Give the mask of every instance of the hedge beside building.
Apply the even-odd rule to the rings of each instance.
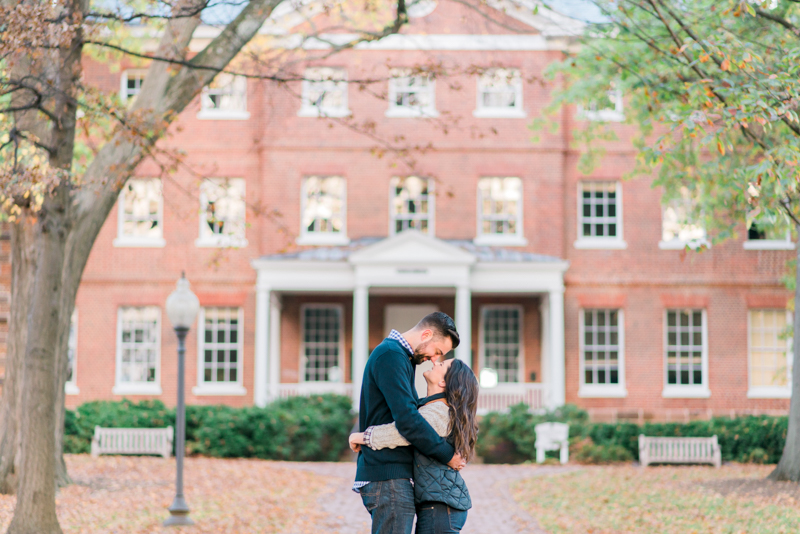
[[[188,452],[212,457],[237,458],[254,458],[297,461],[337,461],[348,448],[347,439],[354,422],[351,398],[332,394],[309,397],[297,397],[276,401],[263,408],[252,407],[236,408],[225,406],[187,406],[186,444]],[[119,402],[97,401],[83,404],[73,411],[67,410],[65,421],[65,453],[89,453],[95,426],[126,428],[149,428],[175,425],[175,411],[159,401],[144,401],[137,403],[125,400]]]

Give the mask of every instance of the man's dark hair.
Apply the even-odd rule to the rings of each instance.
[[[450,316],[442,312],[438,311],[427,315],[417,324],[417,328],[430,329],[434,331],[434,336],[443,337],[449,337],[452,342],[452,348],[454,349],[460,344],[460,338],[453,320]]]

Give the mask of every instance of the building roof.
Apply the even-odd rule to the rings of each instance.
[[[354,252],[387,239],[380,237],[366,237],[351,241],[349,244],[341,246],[321,246],[283,253],[264,255],[259,259],[271,261],[289,260],[342,262],[347,261]],[[561,258],[545,255],[526,252],[500,247],[475,245],[471,240],[451,240],[443,239],[438,241],[457,247],[474,256],[478,262],[540,263],[563,262]]]

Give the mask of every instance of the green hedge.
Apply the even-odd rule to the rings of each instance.
[[[236,408],[225,406],[187,406],[187,419],[186,438],[188,452],[214,457],[256,458],[297,461],[337,461],[347,449],[347,438],[354,422],[351,398],[332,394],[309,397],[296,397],[274,402],[263,408],[250,407]],[[100,401],[83,404],[74,411],[68,410],[65,421],[65,453],[88,453],[95,426],[140,428],[174,426],[175,412],[159,401],[144,401],[136,403],[125,400],[119,402]]]
[[[751,416],[733,419],[725,418],[715,418],[709,421],[695,421],[683,424],[675,423],[646,423],[642,426],[632,423],[590,423],[586,412],[573,406],[566,406],[555,411],[543,414],[530,414],[525,405],[513,406],[508,413],[490,413],[481,419],[477,450],[487,463],[517,463],[535,458],[535,439],[534,426],[540,422],[555,421],[570,423],[570,442],[589,438],[598,447],[621,447],[628,451],[632,458],[638,459],[638,434],[651,436],[702,437],[718,436],[723,460],[743,462],[776,463],[780,458],[785,440],[788,423],[787,417]]]

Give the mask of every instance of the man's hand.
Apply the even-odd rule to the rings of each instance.
[[[453,469],[457,471],[463,469],[466,465],[466,461],[464,461],[460,454],[456,453],[447,465]]]

